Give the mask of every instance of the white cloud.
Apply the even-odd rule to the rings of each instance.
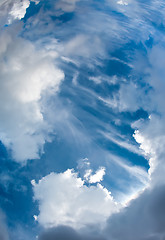
[[[116,3],[118,4],[123,5],[128,5],[128,1],[124,0],[120,0]]]
[[[8,23],[10,24],[13,20],[17,19],[19,20],[23,18],[26,13],[26,9],[29,7],[30,3],[30,1],[28,0],[20,0],[16,2],[17,1],[15,1],[9,13]]]
[[[62,10],[64,12],[72,12],[74,11],[76,7],[76,3],[80,1],[81,0],[60,0],[55,4],[55,8],[59,10]]]
[[[101,75],[99,76],[89,77],[89,80],[93,81],[95,84],[102,84],[104,81],[108,83],[113,85],[114,83],[114,85],[120,83],[118,82],[123,81],[125,80],[118,77],[116,75],[110,76],[112,77],[105,75]],[[115,58],[111,58],[113,61],[113,59],[115,60],[117,59]],[[118,59],[116,60],[118,61],[120,60]]]
[[[117,106],[120,112],[121,111],[131,111],[133,112],[147,105],[147,100],[148,100],[146,95],[145,94],[145,90],[147,90],[140,87],[136,84],[132,82],[129,83],[127,83],[121,84],[118,94],[114,96],[113,102],[115,107]]]
[[[139,129],[135,131],[134,136],[136,140],[140,145],[140,147],[144,152],[146,156],[147,159],[149,159],[149,163],[150,167],[149,172],[151,179],[151,185],[154,185],[159,183],[163,181],[164,177],[165,168],[164,167],[164,158],[165,138],[164,117],[160,117],[153,114],[146,122],[136,122],[132,125],[137,128]]]
[[[36,0],[2,0],[1,0],[0,5],[0,18],[1,24],[10,24],[15,20],[19,20],[25,17],[26,11],[30,4],[30,2],[35,2],[37,4],[40,2]]]
[[[63,72],[56,68],[54,64],[54,59],[49,55],[49,51],[37,51],[33,44],[10,33],[6,32],[0,36],[0,113],[1,111],[0,120],[0,139],[6,147],[12,150],[12,156],[17,161],[24,161],[28,159],[39,158],[39,153],[42,149],[43,145],[48,137],[48,133],[52,130],[48,123],[44,118],[43,113],[42,100],[42,96],[48,94],[48,95],[58,91],[61,80],[63,80],[64,76]]]
[[[149,101],[149,97],[144,93],[148,90],[147,87],[142,88],[142,87],[132,82],[128,82],[125,80],[120,84],[120,88],[119,91],[114,93],[113,96],[114,97],[108,97],[106,98],[102,97],[98,97],[98,99],[111,108],[120,111],[118,112],[123,112],[127,111],[134,112],[141,108],[143,108],[146,110],[148,110],[149,106],[148,99]]]
[[[85,61],[89,60],[91,65],[93,60],[94,63],[95,61],[96,56],[102,56],[105,54],[104,47],[100,39],[97,35],[93,34],[91,37],[91,34],[86,34],[82,33],[84,34],[79,34],[73,35],[73,37],[68,40],[64,42],[63,43],[61,47],[61,54],[65,56],[63,57],[72,58],[76,62],[79,57],[83,57],[87,60]],[[78,61],[80,65],[84,62],[82,62],[78,60]],[[90,57],[93,57],[92,61],[91,61]]]
[[[101,225],[105,223],[106,219],[113,213],[118,211],[119,206],[113,199],[109,191],[100,184],[89,186],[89,187],[85,185],[83,180],[77,176],[77,173],[70,169],[69,169],[63,173],[52,173],[47,176],[42,178],[38,183],[32,182],[33,186],[34,194],[34,199],[39,201],[39,208],[40,212],[37,218],[38,222],[45,227],[53,227],[59,225],[67,225],[78,229],[85,226],[93,224],[97,224]]]
[[[89,80],[93,81],[95,84],[99,84],[102,83],[102,77],[100,76],[96,76],[98,77],[89,77]]]
[[[148,50],[148,59],[151,66],[143,70],[147,72],[148,76],[146,80],[147,80],[148,85],[149,83],[153,91],[149,91],[147,94],[149,102],[148,104],[143,106],[144,110],[146,108],[150,115],[148,119],[145,121],[140,120],[131,125],[135,129],[134,137],[136,141],[140,144],[140,148],[144,151],[147,159],[149,159],[149,163],[150,167],[149,171],[152,181],[157,182],[161,181],[164,176],[164,171],[165,171],[163,162],[164,156],[163,158],[164,153],[165,141],[165,130],[164,123],[165,119],[164,102],[164,96],[165,88],[164,79],[165,73],[164,69],[165,59],[164,57],[165,51],[160,42],[160,46],[154,46],[152,49]]]
[[[104,167],[100,167],[96,172],[96,173],[92,175],[91,173],[90,175],[88,174],[89,183],[95,183],[99,182],[103,180],[103,176],[105,175],[105,168]]]

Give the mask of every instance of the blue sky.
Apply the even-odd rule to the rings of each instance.
[[[122,240],[160,240],[165,238],[164,223],[165,214],[164,203],[164,155],[165,135],[164,120],[165,116],[164,103],[164,95],[165,89],[164,78],[165,74],[164,15],[165,3],[161,0],[144,1],[136,0],[107,0],[101,1],[89,0],[39,0],[0,0],[0,163],[0,240],[20,239],[59,240],[71,239],[80,240]]]

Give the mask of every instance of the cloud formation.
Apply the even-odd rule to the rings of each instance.
[[[76,3],[80,1],[81,0],[58,0],[56,4],[55,3],[55,8],[58,10],[62,10],[62,12],[72,12],[74,11],[76,7]]]
[[[3,24],[12,24],[13,21],[17,20],[21,20],[25,16],[27,8],[29,7],[30,3],[31,2],[35,2],[36,4],[40,1],[34,0],[1,0],[0,5],[0,21],[3,27]]]
[[[16,19],[20,20],[21,19],[25,16],[26,12],[26,10],[29,6],[30,5],[30,1],[28,0],[22,0],[24,1],[19,1],[15,2],[17,1],[14,2],[12,7],[9,13],[8,23],[10,23],[8,24],[12,23],[12,21]]]
[[[105,169],[104,167],[100,167],[95,173],[96,174],[92,174],[92,170],[90,169],[86,170],[84,177],[89,183],[95,183],[99,182],[103,180],[103,176],[105,175]]]
[[[160,20],[164,11],[164,2],[155,0],[146,3],[142,1],[107,0],[108,10],[101,12],[102,6],[98,4],[98,10],[90,6],[97,1],[89,1],[90,3],[86,8],[86,14],[81,14],[81,10],[76,8],[78,0],[62,0],[60,1],[49,1],[52,8],[44,11],[42,7],[36,16],[28,18],[24,36],[37,37],[48,35],[56,30],[57,35],[62,37],[58,43],[58,51],[69,68],[69,64],[76,66],[76,72],[74,80],[75,85],[81,89],[79,78],[82,69],[77,68],[85,63],[89,68],[91,73],[102,66],[105,59],[110,62],[110,57],[106,52],[112,52],[127,43],[134,41],[134,46],[140,42],[145,50],[148,60],[148,66],[138,62],[139,66],[134,66],[117,58],[112,60],[132,69],[126,72],[127,79],[121,83],[114,73],[106,72],[115,76],[114,85],[120,85],[109,102],[106,97],[97,98],[114,110],[124,113],[133,113],[142,108],[150,114],[149,119],[137,121],[131,127],[135,129],[134,137],[149,162],[150,168],[149,172],[150,176],[149,187],[144,191],[124,209],[120,209],[106,188],[100,184],[94,185],[96,183],[102,181],[105,174],[105,168],[101,168],[93,174],[91,168],[87,168],[83,176],[85,180],[81,178],[72,170],[60,173],[52,173],[43,178],[37,183],[33,180],[34,198],[39,204],[39,215],[35,217],[41,225],[47,228],[64,224],[77,229],[83,228],[88,229],[94,224],[101,231],[99,226],[104,224],[108,218],[107,227],[103,229],[104,238],[109,240],[161,240],[165,238],[164,218],[165,214],[164,203],[165,199],[164,186],[164,172],[165,127],[164,94],[165,89],[164,80],[165,51],[163,46],[155,46],[149,50],[145,42],[149,35],[155,33],[156,26],[164,29],[164,24]],[[49,96],[57,92],[65,74],[56,67],[56,53],[49,47],[36,50],[35,44],[15,35],[15,26],[12,31],[3,31],[0,37],[0,139],[7,148],[11,150],[13,158],[17,161],[21,162],[28,159],[39,158],[39,154],[42,150],[45,141],[49,140],[49,133],[53,132],[53,128],[44,114],[45,107],[45,96]],[[11,24],[23,18],[31,1],[25,0],[23,1],[1,1],[0,9],[2,25],[7,22]],[[56,122],[70,141],[71,134],[75,136],[76,142],[86,142],[86,133],[82,134],[75,126],[75,121],[69,118],[68,110],[60,115],[56,116],[57,120],[51,119],[52,124]],[[67,227],[58,227],[41,235],[40,239],[93,239]],[[148,180],[146,170],[124,163],[126,162],[117,160],[119,166],[132,176],[132,175],[145,184]],[[141,155],[135,146],[121,138],[116,138],[112,135],[102,134],[106,138],[123,149]],[[61,14],[75,12],[76,19],[63,26]],[[97,72],[99,77],[89,77],[91,83],[99,84],[100,89],[103,82],[101,73]],[[135,75],[129,76],[141,68],[144,80],[138,84],[139,78]],[[8,239],[3,226],[1,239]],[[108,65],[108,69],[114,70],[113,65]],[[86,87],[89,96],[92,91]],[[161,30],[156,33],[158,39]],[[99,96],[93,92],[92,97]],[[80,94],[76,88],[75,94]],[[82,5],[88,2],[82,1]],[[54,16],[55,22],[51,21]],[[98,106],[93,99],[94,105]]]
[[[69,227],[61,226],[59,227],[50,229],[50,230],[43,233],[39,236],[39,240],[56,240],[54,239],[59,240],[80,240],[81,238],[81,237],[76,231]]]
[[[44,118],[43,113],[42,96],[56,93],[58,91],[60,82],[64,79],[64,75],[62,71],[55,67],[54,60],[49,51],[40,50],[36,50],[34,45],[28,41],[16,36],[16,34],[11,31],[4,31],[0,37],[0,109],[1,113],[0,120],[0,139],[6,147],[12,151],[12,157],[19,162],[29,159],[34,159],[39,157],[39,153],[48,137],[48,133],[52,131],[48,123]]]
[[[152,87],[152,91],[148,91],[146,95],[150,100],[150,104],[142,106],[150,113],[148,120],[140,119],[132,124],[132,128],[136,129],[134,135],[135,139],[140,146],[149,162],[150,167],[149,171],[150,179],[149,184],[146,189],[141,192],[135,200],[131,201],[128,206],[120,211],[120,213],[112,215],[107,222],[107,226],[105,231],[107,236],[111,239],[116,240],[158,240],[165,239],[165,227],[164,223],[165,219],[165,207],[164,209],[165,193],[164,176],[165,172],[164,163],[165,131],[164,124],[165,118],[163,102],[165,89],[164,82],[164,48],[156,46],[148,50],[148,59],[150,63],[150,67],[147,70],[148,75],[145,80]],[[144,72],[146,69],[143,69]]]
[[[120,207],[114,200],[108,190],[98,183],[96,186],[92,185],[87,186],[83,180],[72,170],[69,169],[63,173],[52,173],[42,178],[37,184],[34,180],[32,181],[34,194],[34,200],[38,200],[39,204],[39,210],[40,212],[37,218],[38,222],[44,227],[48,228],[60,225],[65,225],[79,229],[86,226],[98,224],[98,226],[103,226],[107,218],[113,213],[118,211]]]
[[[92,234],[88,233],[84,231],[80,232],[78,232],[72,228],[65,226],[58,226],[60,227],[53,228],[46,231],[39,236],[39,240],[106,240],[106,238],[102,235],[98,234],[98,232],[97,231],[93,231]]]
[[[106,234],[110,239],[117,240],[129,240],[133,239],[138,240],[149,240],[153,239],[157,240],[164,239],[165,235],[164,226],[164,221],[165,211],[164,204],[165,197],[164,184],[154,189],[148,189],[144,192],[135,200],[131,202],[130,206],[124,209],[118,214],[114,215],[108,220],[106,230],[105,229]]]

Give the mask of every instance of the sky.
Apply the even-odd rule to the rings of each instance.
[[[114,0],[0,0],[0,240],[159,240],[165,240],[165,151],[165,109],[164,105],[165,87],[165,22],[164,18],[165,4],[164,0]]]

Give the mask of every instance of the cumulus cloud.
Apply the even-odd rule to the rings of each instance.
[[[0,20],[1,24],[10,24],[15,20],[19,20],[25,17],[26,11],[30,4],[30,2],[35,2],[36,4],[40,1],[34,0],[1,0],[0,5]]]
[[[164,174],[165,170],[164,165],[164,156],[165,138],[164,117],[165,116],[160,116],[152,114],[150,117],[146,122],[136,122],[132,125],[139,130],[136,130],[134,136],[136,140],[140,145],[140,147],[144,152],[149,162],[150,167],[149,172],[151,179],[151,184],[153,185],[158,184],[162,182],[164,178]]]
[[[45,52],[44,50],[37,51],[32,43],[23,39],[8,31],[1,34],[0,41],[0,109],[1,114],[0,119],[0,139],[6,147],[12,151],[13,158],[17,161],[24,161],[28,159],[38,158],[44,144],[51,129],[49,125],[44,118],[43,114],[42,99],[41,101],[43,95],[48,95],[58,91],[61,80],[63,80],[64,76],[63,72],[54,66],[54,60],[49,51]]]
[[[99,182],[103,180],[103,176],[105,175],[105,169],[104,167],[100,167],[96,172],[95,174],[92,174],[92,170],[90,169],[86,170],[86,172],[84,176],[85,179],[89,181],[89,183],[95,183]]]
[[[88,234],[89,229],[86,229],[86,231],[76,231],[70,228],[66,227],[58,227],[47,231],[40,235],[39,240],[53,240],[57,239],[62,240],[68,239],[83,240],[87,240],[91,239],[95,240],[99,239],[114,240],[159,240],[165,238],[164,222],[165,210],[164,204],[165,198],[165,186],[163,185],[153,189],[148,189],[144,192],[136,199],[132,201],[130,205],[123,209],[118,213],[113,215],[108,219],[106,227],[101,231],[98,228],[92,235]]]
[[[146,69],[149,76],[145,79],[152,89],[152,91],[147,92],[148,98],[150,100],[150,104],[144,106],[143,108],[147,110],[150,115],[148,119],[144,121],[145,120],[139,120],[132,124],[132,126],[135,130],[134,136],[136,141],[140,144],[140,148],[144,151],[147,159],[149,159],[150,168],[149,172],[153,180],[160,179],[164,174],[163,159],[165,143],[165,131],[164,124],[165,118],[164,103],[163,105],[164,99],[164,90],[165,92],[164,75],[165,75],[164,68],[165,59],[164,56],[165,50],[160,44],[159,48],[156,44],[153,48],[148,50],[148,59],[150,64],[150,68]]]
[[[97,224],[102,226],[106,220],[112,213],[117,212],[120,207],[114,200],[109,191],[100,184],[95,185],[87,186],[82,179],[78,177],[77,173],[70,169],[69,169],[63,173],[52,173],[43,178],[37,183],[34,181],[32,181],[34,193],[34,200],[38,200],[39,204],[39,210],[40,212],[37,218],[38,222],[42,225],[47,228],[56,226],[61,225],[65,225],[79,229],[88,225],[93,225]]]
[[[23,18],[26,13],[26,9],[29,7],[30,3],[30,1],[28,0],[24,0],[22,1],[17,1],[17,2],[15,1],[9,13],[8,23],[10,24],[13,20],[17,19],[19,20]]]

